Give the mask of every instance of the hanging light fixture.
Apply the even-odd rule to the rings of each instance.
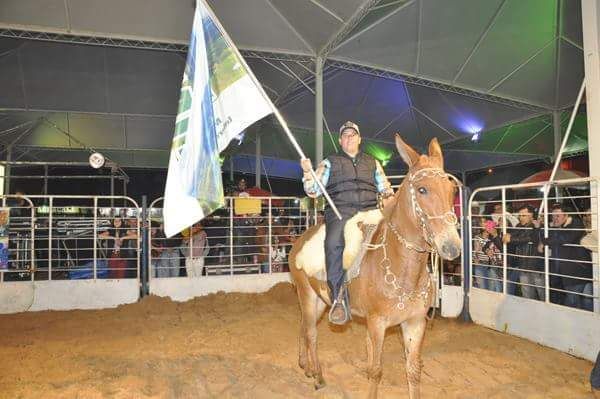
[[[95,152],[90,155],[89,159],[89,163],[92,168],[97,169],[101,168],[105,163],[105,158],[102,154],[98,152]]]

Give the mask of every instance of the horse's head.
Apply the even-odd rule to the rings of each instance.
[[[402,158],[410,168],[401,188],[396,195],[396,207],[402,207],[406,210],[405,214],[414,219],[417,227],[422,231],[425,239],[431,246],[435,248],[442,258],[450,260],[459,256],[462,248],[462,243],[457,230],[457,220],[454,210],[454,199],[456,191],[456,182],[443,170],[443,157],[439,143],[435,138],[430,142],[428,155],[420,155],[396,134],[396,146]]]

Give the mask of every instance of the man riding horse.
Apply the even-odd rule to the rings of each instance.
[[[380,163],[368,154],[360,151],[361,136],[359,128],[355,123],[348,121],[341,126],[339,132],[339,143],[342,149],[342,153],[332,155],[320,163],[317,169],[316,174],[338,208],[342,217],[340,221],[329,206],[325,211],[325,221],[326,227],[325,250],[327,281],[330,291],[332,304],[328,319],[332,323],[342,325],[349,321],[351,317],[348,293],[344,287],[345,273],[343,267],[343,253],[345,245],[344,234],[344,227],[347,221],[358,212],[377,208],[377,195],[380,194],[384,199],[390,197],[394,193]],[[304,173],[303,181],[306,194],[310,197],[315,198],[321,195],[321,190],[310,174],[312,167],[310,159],[303,159],[301,163]]]

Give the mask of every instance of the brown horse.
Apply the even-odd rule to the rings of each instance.
[[[426,326],[426,316],[433,299],[435,286],[427,270],[427,263],[430,253],[437,252],[443,259],[454,259],[460,255],[462,243],[456,228],[456,217],[453,211],[453,202],[456,186],[443,169],[443,158],[441,149],[436,139],[431,140],[428,155],[419,155],[396,134],[396,146],[402,158],[409,165],[409,172],[390,203],[383,209],[383,219],[379,224],[371,242],[371,248],[363,258],[360,273],[348,286],[353,314],[366,319],[368,362],[367,376],[370,381],[370,398],[376,398],[378,385],[382,376],[382,353],[385,331],[389,327],[401,324],[406,354],[406,367],[410,399],[418,398],[421,369],[420,352]],[[317,389],[325,385],[317,354],[317,324],[326,306],[331,304],[326,282],[308,276],[296,261],[296,256],[302,247],[316,232],[319,226],[313,226],[297,240],[289,255],[290,269],[296,286],[302,317],[299,344],[299,364],[309,378],[313,378]]]

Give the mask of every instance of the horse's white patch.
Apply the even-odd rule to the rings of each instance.
[[[344,229],[345,247],[343,257],[343,266],[345,270],[351,267],[355,258],[360,251],[361,245],[364,239],[362,230],[359,228],[358,223],[369,224],[377,224],[384,218],[379,208],[371,211],[360,212],[347,221]],[[303,269],[308,276],[317,277],[317,274],[324,276],[325,266],[325,252],[324,248],[325,234],[325,225],[323,224],[309,241],[305,242],[302,248],[297,254],[295,264],[298,269]]]

